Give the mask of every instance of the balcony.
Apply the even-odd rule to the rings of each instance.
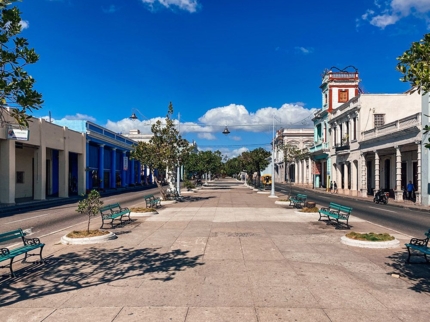
[[[401,136],[405,132],[420,131],[421,125],[421,113],[417,113],[408,117],[392,122],[388,123],[382,126],[365,131],[361,133],[362,138],[361,141],[365,141],[378,139],[383,138],[389,136]]]
[[[350,150],[350,146],[349,142],[346,142],[340,145],[336,145],[335,147],[335,150],[336,152],[345,151],[347,150],[348,151]]]
[[[311,154],[315,154],[324,153],[329,151],[328,143],[327,142],[317,141],[314,146],[309,149],[309,150]]]

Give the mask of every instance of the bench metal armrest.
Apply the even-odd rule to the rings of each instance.
[[[429,238],[428,240],[428,238],[424,239],[413,238],[411,239],[409,244],[420,246],[427,246]]]
[[[40,239],[38,238],[24,238],[24,245],[36,245],[41,244]]]
[[[10,254],[10,250],[7,248],[1,248],[1,254],[4,256]]]

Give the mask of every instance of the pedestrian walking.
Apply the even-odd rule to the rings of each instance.
[[[333,193],[333,181],[330,182],[329,192],[332,193]]]
[[[414,185],[413,185],[412,181],[409,181],[408,185],[407,183],[407,196],[408,200],[412,200],[413,193],[414,189]]]
[[[334,181],[333,183],[334,193],[338,193],[337,186],[336,182]]]

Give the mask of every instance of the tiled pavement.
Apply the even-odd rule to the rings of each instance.
[[[423,264],[405,264],[406,252],[403,246],[393,249],[374,249],[350,247],[339,242],[345,231],[318,221],[318,215],[299,213],[289,207],[275,206],[275,200],[242,186],[236,186],[230,190],[204,189],[191,195],[191,200],[163,207],[158,214],[148,217],[136,217],[133,223],[114,229],[119,234],[117,240],[95,245],[64,245],[60,243],[61,233],[45,238],[47,263],[40,265],[15,265],[20,276],[16,279],[4,278],[0,280],[0,321],[182,321],[191,322],[214,321],[257,321],[261,322],[282,321],[427,321],[430,314],[430,266]],[[388,232],[394,235],[402,246],[410,237],[353,217],[350,222],[354,231]],[[96,218],[94,228],[100,224]]]

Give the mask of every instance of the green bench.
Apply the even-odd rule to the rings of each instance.
[[[153,194],[144,196],[144,199],[146,203],[146,208],[157,208],[161,206],[161,199],[159,198],[155,198]]]
[[[4,266],[0,266],[2,268],[9,267],[11,275],[11,277],[15,277],[15,275],[12,267],[15,256],[16,257],[24,254],[25,256],[22,262],[26,262],[27,256],[40,256],[40,261],[44,262],[42,255],[43,248],[45,244],[40,242],[39,238],[25,238],[25,234],[21,229],[17,229],[0,234],[0,243],[7,242],[16,239],[21,239],[23,245],[18,246],[13,248],[0,246],[0,262],[10,260],[9,265]],[[39,254],[28,254],[28,252],[32,251],[40,248]]]
[[[99,210],[102,220],[102,224],[100,228],[102,229],[104,225],[105,221],[110,221],[111,226],[112,228],[114,227],[113,222],[114,224],[114,220],[119,219],[121,224],[123,223],[123,217],[128,217],[128,221],[131,221],[129,208],[123,207],[121,207],[119,203],[114,203],[116,204],[111,204],[103,206]]]
[[[349,228],[350,227],[348,223],[349,219],[350,216],[353,208],[346,206],[341,205],[336,203],[330,202],[329,206],[320,208],[319,213],[320,216],[319,221],[321,221],[322,217],[326,217],[330,222],[333,218],[336,221],[337,225],[340,225],[340,220],[342,220],[346,222],[346,226]]]
[[[300,208],[304,207],[307,199],[307,195],[303,194],[296,194],[295,196],[291,196],[289,199],[290,202],[290,206],[292,206],[296,208]]]
[[[428,264],[429,262],[427,255],[430,255],[430,248],[428,245],[429,240],[430,236],[430,228],[425,234],[426,238],[424,239],[412,238],[409,243],[405,244],[407,248],[408,252],[408,257],[406,261],[408,263],[410,263],[410,257],[413,256],[424,256],[425,259]]]

